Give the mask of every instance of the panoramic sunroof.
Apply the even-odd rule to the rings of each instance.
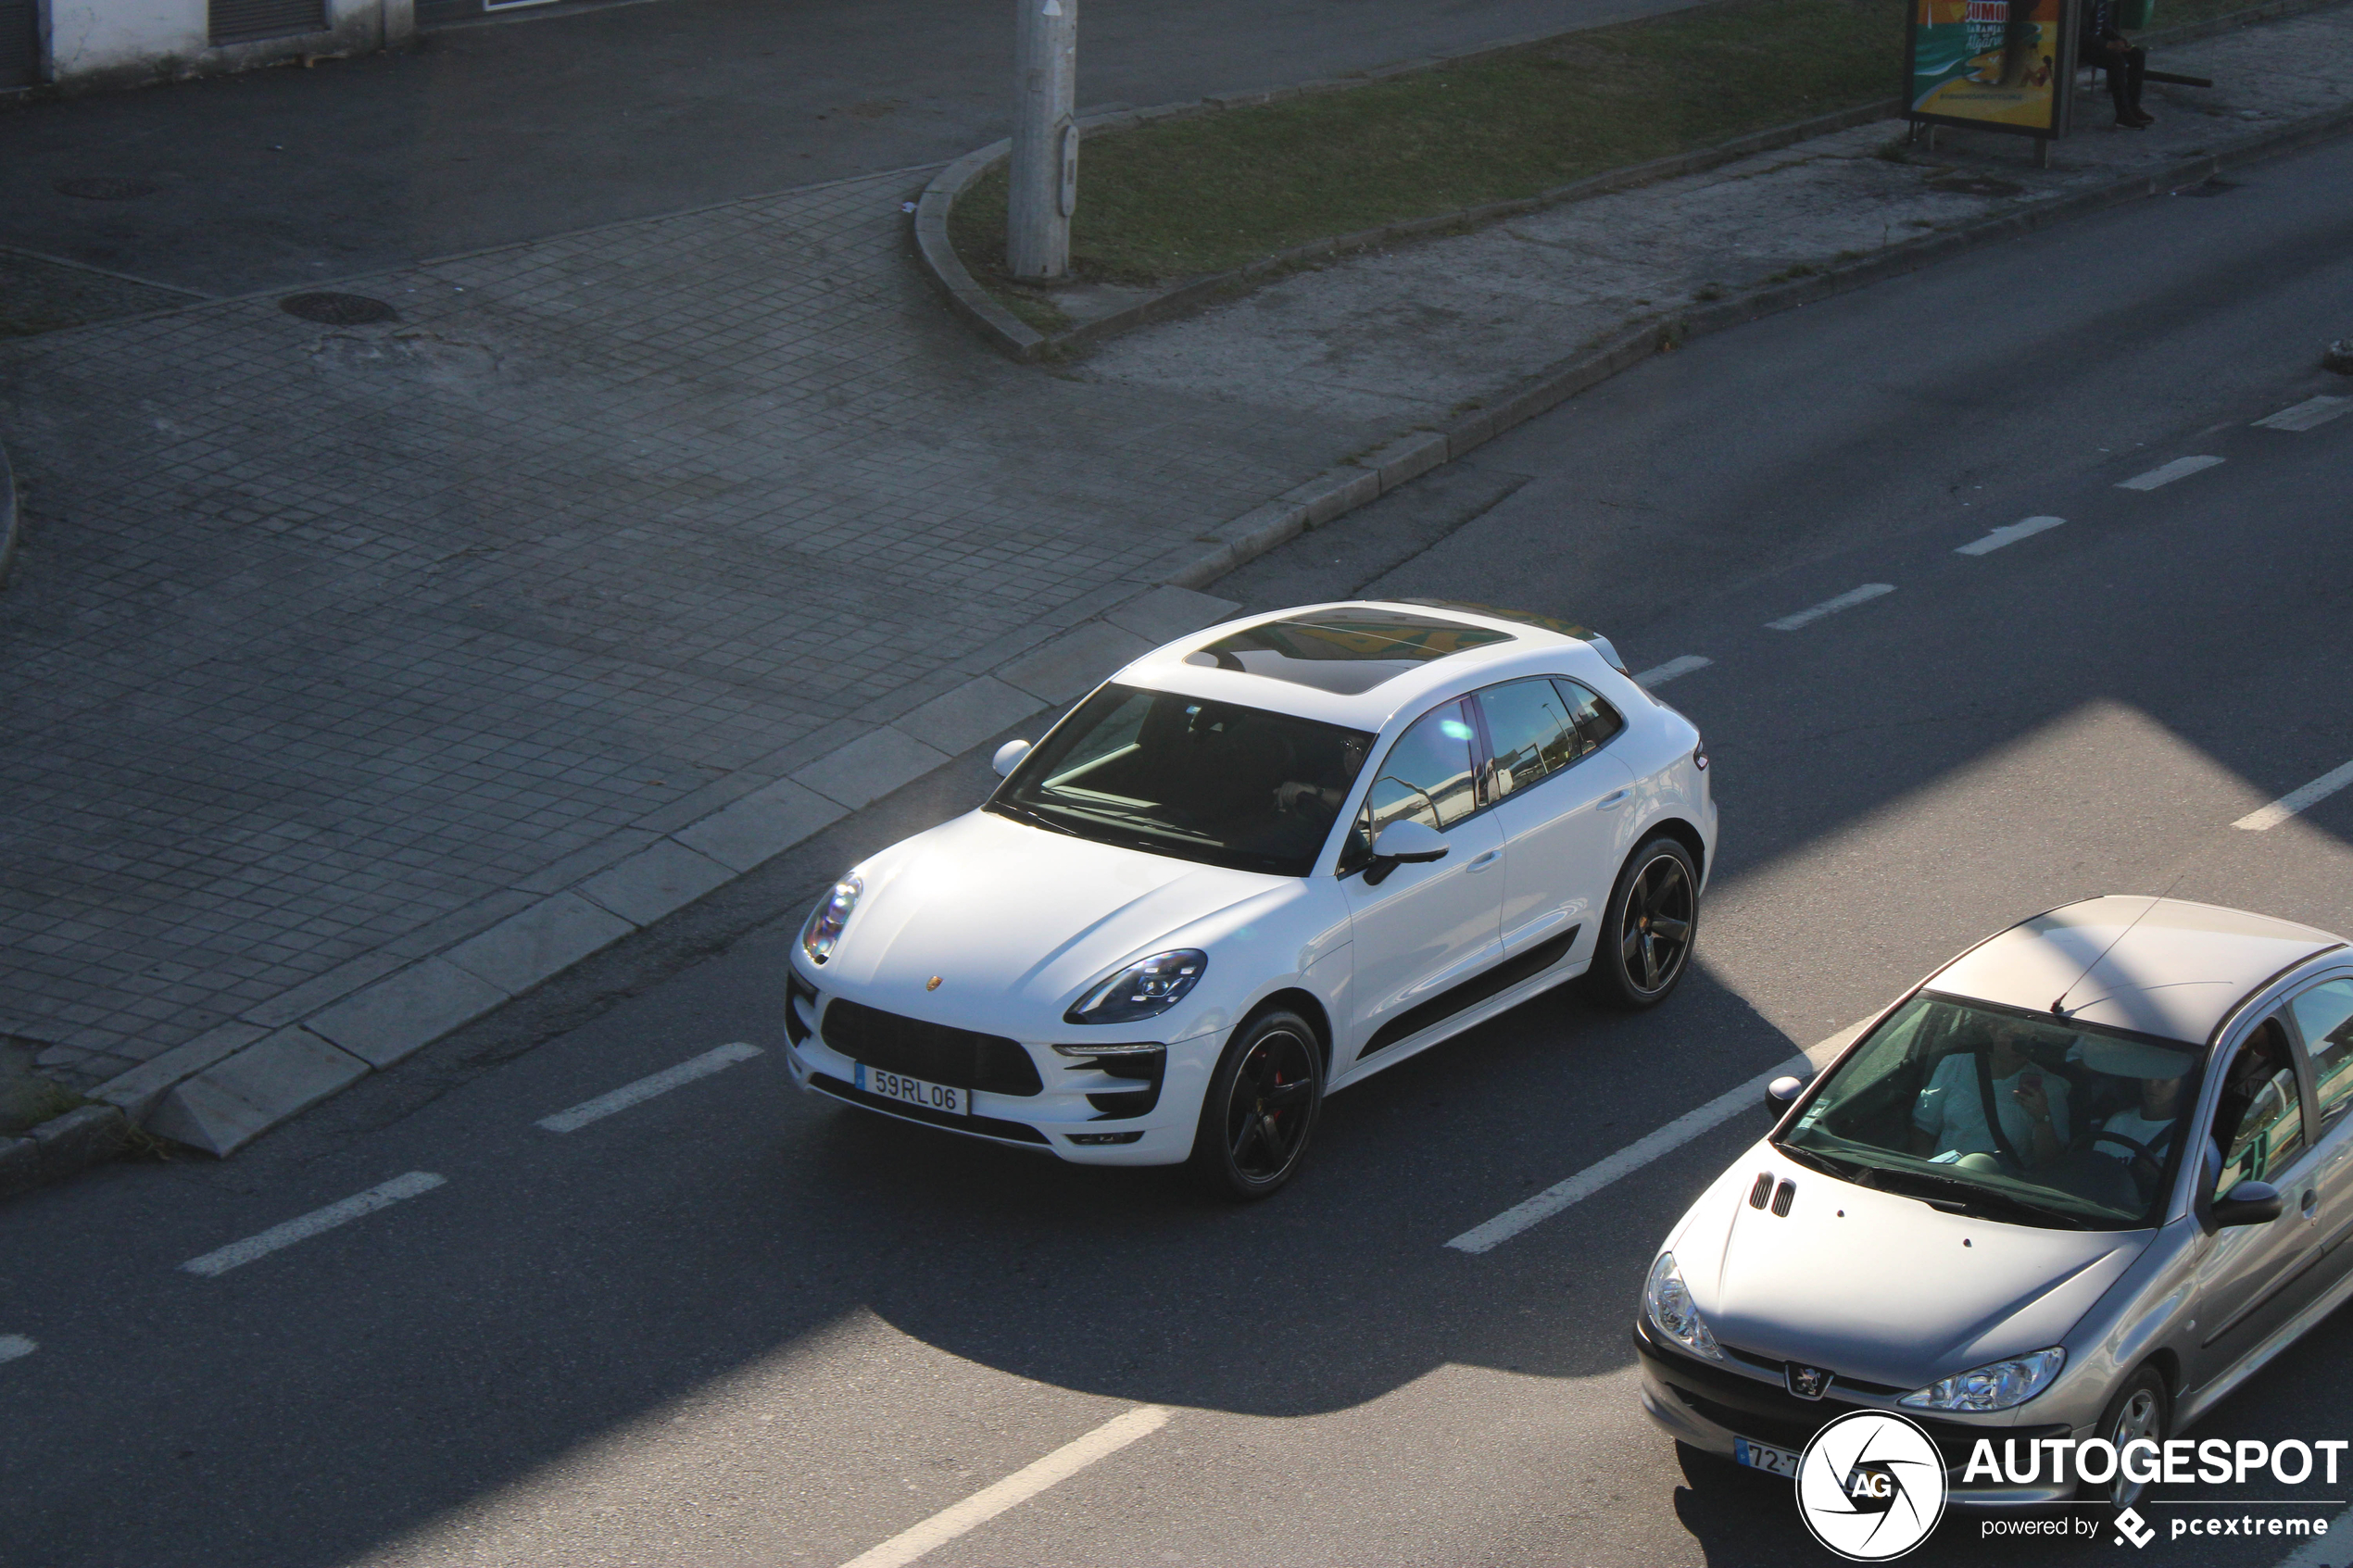
[[[1471,648],[1514,640],[1509,633],[1452,621],[1392,611],[1365,609],[1340,611],[1265,623],[1237,632],[1185,657],[1188,664],[1230,670],[1287,681],[1339,695],[1357,695],[1423,664]]]

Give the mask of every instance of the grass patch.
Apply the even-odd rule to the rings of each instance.
[[[1109,132],[1088,139],[1081,154],[1081,200],[1073,223],[1074,267],[1086,278],[1145,285],[1232,269],[1292,245],[1491,201],[1529,196],[1587,176],[1893,95],[1900,65],[1905,10],[1890,0],[1736,0],[1687,12],[1596,29],[1467,66],[1441,68],[1362,88]],[[1001,167],[967,192],[951,214],[951,235],[967,267],[991,282],[1001,281],[1006,178]]]
[[[1085,142],[1072,244],[1074,270],[1087,280],[1151,287],[1237,268],[1294,245],[1493,201],[1529,197],[1582,178],[1892,96],[1899,87],[1906,11],[1899,0],[1733,0],[1688,11],[1595,29],[1466,66],[1444,67],[1356,89],[1102,133]],[[1002,267],[1007,178],[1001,166],[969,189],[950,214],[950,239],[968,270],[1026,320],[1045,331],[1051,306],[1011,286]],[[2159,0],[2157,25],[2171,27],[2247,8],[2247,0]],[[1877,155],[1905,162],[1900,143]]]
[[[19,1135],[55,1117],[62,1115],[90,1102],[62,1085],[28,1074],[0,1076],[0,1135]]]

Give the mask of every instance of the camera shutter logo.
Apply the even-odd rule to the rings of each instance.
[[[1906,1554],[1933,1532],[1947,1500],[1943,1457],[1923,1430],[1910,1420],[1889,1412],[1867,1410],[1850,1412],[1823,1427],[1806,1447],[1798,1466],[1795,1492],[1801,1516],[1815,1537],[1830,1550],[1853,1562],[1883,1562]]]

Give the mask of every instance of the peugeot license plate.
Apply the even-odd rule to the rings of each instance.
[[[971,1113],[968,1091],[958,1087],[935,1084],[890,1072],[875,1069],[862,1063],[856,1065],[856,1087],[879,1097],[937,1111],[960,1115]]]
[[[1738,1463],[1780,1476],[1794,1478],[1797,1473],[1800,1458],[1798,1453],[1761,1444],[1743,1437],[1735,1437],[1734,1458]]]

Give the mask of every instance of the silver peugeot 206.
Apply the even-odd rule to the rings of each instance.
[[[1967,951],[1893,1005],[1810,1084],[1784,1077],[1770,1088],[1775,1130],[1729,1168],[1677,1223],[1650,1270],[1636,1329],[1646,1413],[1679,1442],[1776,1474],[1793,1474],[1807,1440],[1836,1415],[1869,1407],[1912,1418],[1940,1448],[1954,1502],[2005,1505],[2090,1497],[2123,1508],[2139,1500],[2157,1444],[2187,1426],[2352,1293],[2353,950],[2334,935],[2276,919],[2170,899],[2114,896],[2073,904],[2023,922]]]

